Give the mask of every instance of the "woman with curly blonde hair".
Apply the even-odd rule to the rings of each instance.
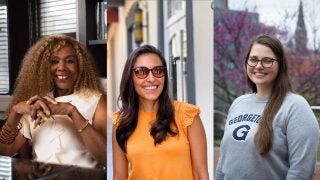
[[[23,62],[12,97],[12,100],[6,112],[7,118],[6,122],[0,132],[0,154],[7,155],[12,155],[17,152],[26,141],[32,142],[34,159],[40,161],[62,164],[68,164],[86,167],[92,167],[105,166],[106,132],[106,96],[101,87],[98,74],[92,57],[85,47],[73,38],[63,35],[52,35],[41,38],[33,47],[31,47],[23,59]]]

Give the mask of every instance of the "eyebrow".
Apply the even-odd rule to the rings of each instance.
[[[275,57],[276,58],[265,56],[267,57],[263,57],[259,58],[258,56],[254,55],[253,56],[249,56],[249,58],[256,57],[254,58],[262,59],[266,58],[273,59],[278,59]]]

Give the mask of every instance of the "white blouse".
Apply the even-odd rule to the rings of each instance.
[[[74,165],[85,167],[96,167],[98,163],[93,157],[85,146],[83,141],[72,120],[68,115],[53,115],[53,118],[49,118],[49,120],[40,126],[34,128],[34,123],[30,116],[23,116],[21,122],[23,126],[20,132],[27,138],[31,140],[33,148],[33,155],[35,160],[50,163]],[[76,107],[85,119],[89,120],[89,122],[92,126],[92,119],[101,95],[100,93],[98,94],[91,93],[85,96],[81,92],[76,92],[73,94],[54,98],[58,102],[69,102]]]

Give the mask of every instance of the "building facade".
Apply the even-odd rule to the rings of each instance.
[[[201,108],[201,112],[200,116],[205,127],[208,145],[208,166],[210,175],[213,180],[213,11],[211,5],[213,1],[209,0],[197,1],[189,1],[185,0],[169,1],[163,0],[155,1],[141,0],[137,1],[133,0],[118,2],[108,1],[108,11],[114,11],[107,16],[110,21],[108,25],[107,60],[108,107],[109,111],[108,129],[110,133],[111,112],[118,110],[117,99],[119,95],[119,89],[122,72],[128,54],[137,47],[146,44],[153,45],[162,51],[167,61],[170,81],[170,91],[173,98],[182,101],[197,105]],[[108,176],[112,171],[108,165]],[[136,17],[142,14],[142,20]],[[108,154],[109,158],[112,155]]]

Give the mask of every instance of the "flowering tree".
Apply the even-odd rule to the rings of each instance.
[[[305,97],[309,103],[309,104],[314,105],[319,105],[320,103],[320,56],[319,52],[309,50],[305,52],[301,52],[296,48],[287,48],[286,53],[288,62],[290,79],[294,90],[298,93]]]

